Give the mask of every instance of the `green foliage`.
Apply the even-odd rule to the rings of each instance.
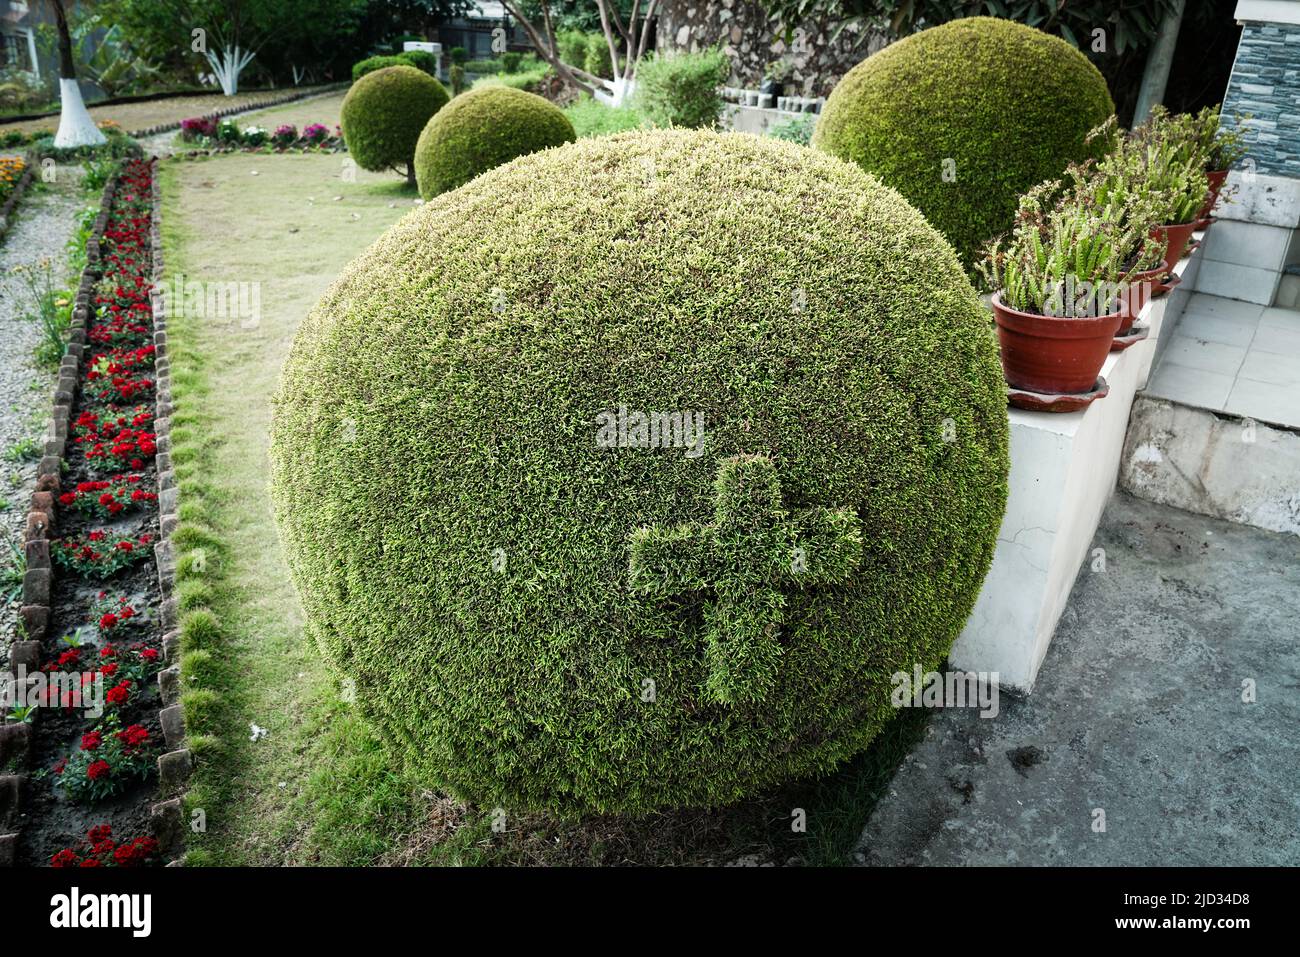
[[[420,135],[415,158],[416,175],[421,195],[426,200],[459,186],[486,171],[523,155],[572,141],[577,137],[572,124],[556,106],[536,95],[503,86],[491,86],[472,90],[456,98],[431,120]]]
[[[54,147],[54,133],[34,140],[28,150],[30,159],[34,164],[45,158],[53,158],[58,164],[74,164],[89,160],[106,158],[122,159],[143,156],[143,150],[138,142],[119,129],[112,127],[101,129],[106,139],[105,143],[92,146],[68,147]]]
[[[973,16],[927,30],[894,43],[854,67],[833,91],[817,125],[812,145],[863,167],[903,194],[947,237],[969,268],[987,240],[1010,230],[1020,196],[1039,182],[1060,176],[1068,163],[1103,154],[1107,145],[1102,139],[1086,142],[1089,132],[1113,114],[1114,106],[1103,78],[1084,56],[1060,39],[1009,21]]]
[[[614,69],[610,54],[608,41],[603,33],[592,33],[586,35],[585,49],[582,63],[573,65],[580,65],[587,72],[603,78],[610,79],[614,77]]]
[[[419,779],[486,806],[641,813],[662,807],[723,805],[791,780],[825,773],[866,747],[893,716],[891,673],[938,666],[970,612],[992,555],[1005,503],[1008,460],[1004,381],[986,314],[948,244],[898,195],[848,163],[772,138],[673,129],[594,138],[518,159],[426,204],[399,222],[350,265],[301,324],[275,402],[270,453],[274,509],[310,637],[356,688],[356,706]],[[639,529],[706,531],[721,498],[725,513],[764,547],[714,550],[699,584],[669,598],[637,589],[629,558]],[[720,703],[710,637],[732,632],[726,587],[754,575],[765,581],[763,615],[781,620],[778,661],[730,704]],[[703,415],[704,441],[689,448],[604,448],[597,440],[619,409]],[[767,456],[780,486],[751,521],[717,485],[719,467],[735,455]],[[810,515],[856,523],[862,533],[855,563],[833,521],[804,522]],[[784,571],[771,567],[784,534],[810,546]],[[792,584],[802,565],[835,575]]]
[[[362,60],[352,66],[352,80],[355,82],[365,76],[380,69],[402,65],[414,66],[398,55],[384,55],[372,56]]]
[[[1154,266],[1159,259],[1159,244],[1148,235],[1155,224],[1149,215],[1134,214],[1135,207],[1125,206],[1136,195],[1109,191],[1105,178],[1083,178],[1077,187],[1052,200],[1061,185],[1055,181],[1044,182],[1022,198],[1013,235],[1008,242],[994,241],[981,268],[990,289],[1000,290],[1002,303],[1018,311],[1055,316],[1088,318],[1114,313],[1132,276]]]
[[[1101,160],[1097,167],[1098,175],[1116,188],[1122,185],[1136,194],[1147,197],[1156,207],[1154,215],[1156,225],[1186,224],[1194,221],[1208,196],[1209,188],[1205,171],[1209,168],[1210,150],[1215,146],[1213,136],[1205,134],[1203,119],[1187,114],[1171,116],[1162,106],[1156,105],[1148,121],[1120,141],[1112,152]]]
[[[501,57],[502,71],[509,74],[518,73],[522,59],[522,54],[518,52],[506,52]]]
[[[1206,157],[1205,169],[1212,172],[1230,169],[1246,155],[1248,150],[1245,140],[1245,131],[1239,116],[1232,126],[1221,125],[1220,106],[1204,107],[1191,121],[1199,145]]]
[[[468,51],[462,47],[452,47],[449,51],[449,58],[453,64],[464,64],[468,59]]]
[[[642,61],[638,67],[635,99],[638,106],[654,125],[690,128],[708,128],[716,125],[724,106],[720,88],[730,73],[730,60],[721,50],[713,49],[697,53],[680,53],[658,54]]]
[[[559,59],[564,63],[576,67],[585,68],[588,35],[580,30],[570,30],[559,33],[556,37],[556,46]]]
[[[414,160],[416,144],[425,125],[449,100],[449,96],[438,80],[410,66],[402,65],[384,68],[363,77],[350,88],[341,107],[341,126],[350,155],[364,169],[375,171],[406,166],[409,171]]]
[[[550,71],[548,66],[542,66],[512,74],[500,73],[494,76],[483,77],[475,81],[474,88],[495,87],[503,87],[533,93],[538,93]]]
[[[817,114],[803,114],[774,124],[767,130],[767,135],[779,139],[806,145],[810,144],[816,126]]]
[[[420,50],[410,50],[397,55],[400,59],[430,75],[436,77],[438,70],[438,57],[431,52]]]
[[[564,109],[564,114],[571,122],[578,138],[603,135],[637,129],[648,125],[645,116],[632,106],[613,107],[601,102],[590,96],[582,96]]]
[[[464,67],[458,64],[453,64],[449,69],[449,78],[452,88],[452,96],[459,96],[465,89],[465,72]]]

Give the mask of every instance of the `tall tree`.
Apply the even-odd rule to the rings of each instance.
[[[60,122],[54,141],[55,147],[68,148],[98,145],[106,142],[106,138],[96,125],[85,105],[77,78],[71,35],[64,0],[47,0],[52,9],[58,34],[60,96],[61,108]]]

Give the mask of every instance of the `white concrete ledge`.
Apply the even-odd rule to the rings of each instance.
[[[1176,323],[1186,303],[1196,254],[1179,262],[1174,272],[1185,281],[1166,296],[1150,301],[1141,311],[1137,325],[1150,327],[1149,338],[1109,357],[1102,369],[1110,394],[1077,413],[1063,414],[1009,410],[1011,464],[1008,502],[991,568],[972,614],[950,653],[950,666],[966,671],[997,672],[1003,689],[1030,692],[1105,507],[1115,487],[1134,393],[1146,384],[1162,332]]]

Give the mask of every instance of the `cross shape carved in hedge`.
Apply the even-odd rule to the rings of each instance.
[[[715,702],[734,705],[761,701],[774,685],[782,649],[778,639],[787,600],[782,587],[808,588],[846,583],[861,561],[861,523],[854,509],[809,508],[790,512],[784,508],[780,481],[771,459],[761,454],[725,458],[717,472],[713,521],[669,528],[651,527],[636,529],[630,536],[630,582],[634,592],[660,599],[695,591],[713,592],[705,608],[707,676],[705,694]]]

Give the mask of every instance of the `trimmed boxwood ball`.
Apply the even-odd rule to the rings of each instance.
[[[1115,111],[1103,76],[1080,52],[1061,39],[1008,20],[973,16],[931,28],[889,45],[849,71],[828,97],[812,140],[814,146],[862,166],[902,193],[950,240],[967,267],[974,265],[985,242],[1011,229],[1020,195],[1041,181],[1059,176],[1069,163],[1103,154],[1108,144],[1100,138],[1085,144],[1086,135]]]
[[[491,86],[471,90],[457,97],[429,121],[420,136],[416,149],[415,169],[421,196],[426,200],[463,184],[482,173],[523,155],[574,141],[577,136],[571,122],[558,107],[536,94],[504,86]]]
[[[447,104],[449,97],[445,89],[437,79],[412,66],[398,64],[368,73],[350,87],[341,108],[341,126],[349,153],[360,167],[373,171],[392,169],[403,172],[413,184],[415,148],[422,130],[431,117]]]
[[[356,688],[356,703],[382,736],[430,785],[491,807],[639,813],[662,807],[720,805],[791,779],[827,772],[866,746],[893,716],[891,674],[938,667],[968,615],[989,565],[1004,507],[1008,464],[1004,381],[986,315],[950,247],[909,203],[855,166],[795,144],[731,133],[666,130],[594,138],[518,159],[412,211],[348,267],[300,325],[275,402],[271,449],[273,505],[311,638]]]

